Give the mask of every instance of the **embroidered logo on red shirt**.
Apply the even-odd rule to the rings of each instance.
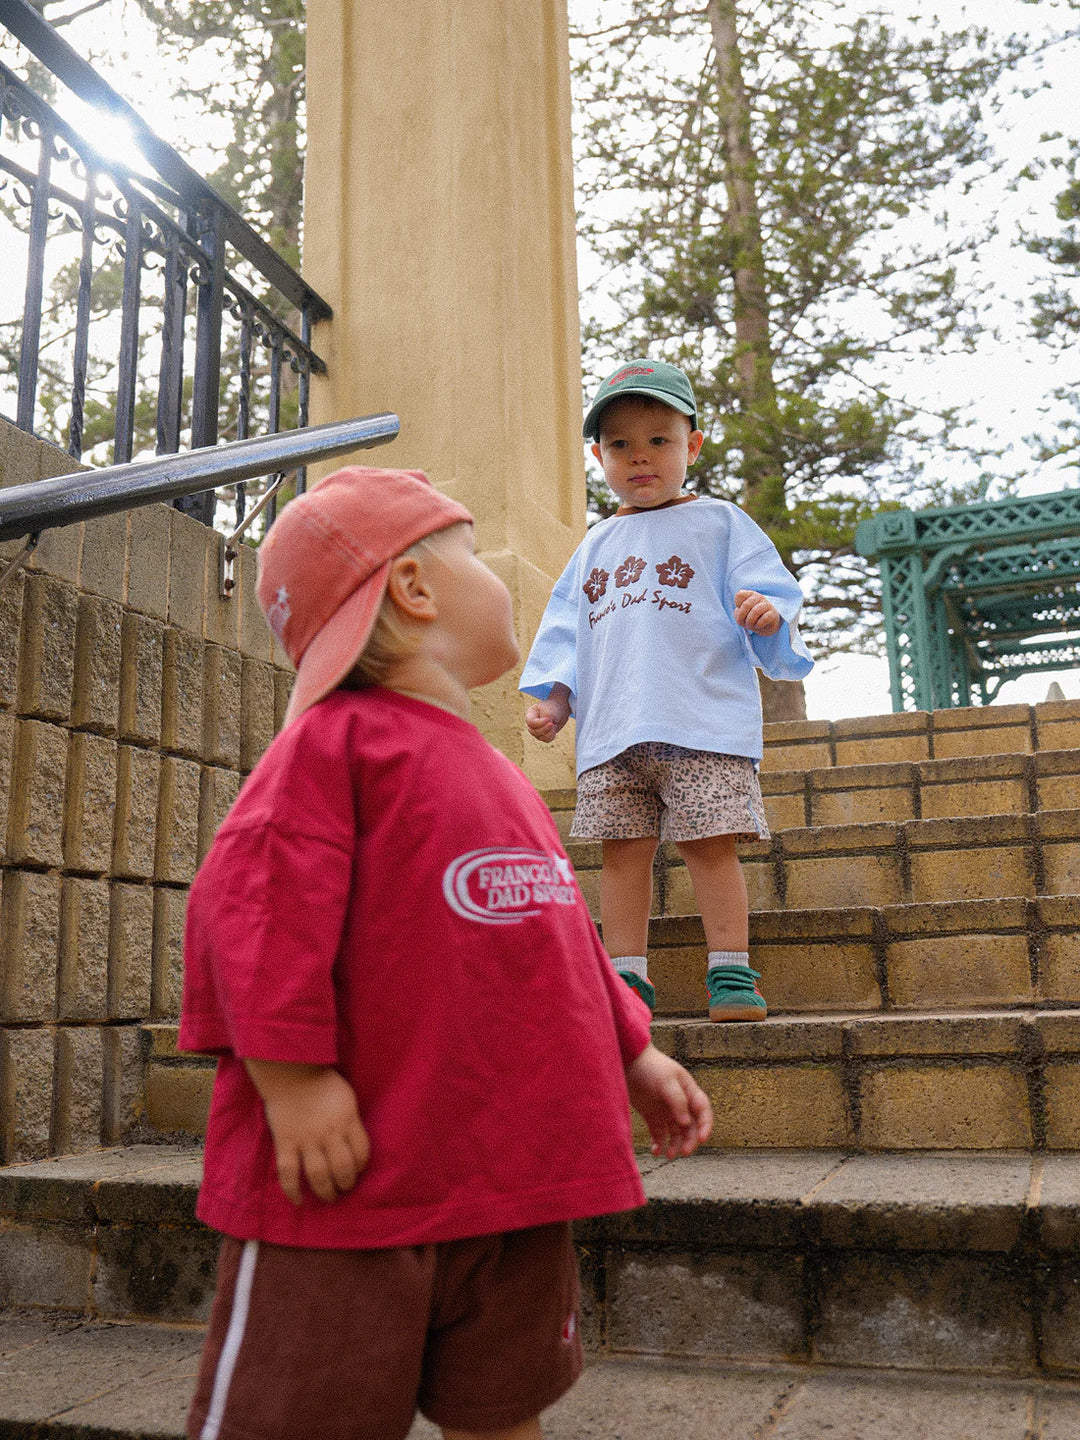
[[[443,894],[450,908],[460,917],[482,924],[514,924],[539,914],[546,904],[576,905],[579,897],[570,862],[563,856],[521,848],[487,848],[468,852],[451,862],[443,876]]]

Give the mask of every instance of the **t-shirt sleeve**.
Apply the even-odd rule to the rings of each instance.
[[[731,593],[724,599],[733,605],[735,593],[744,589],[757,591],[772,602],[784,622],[774,636],[767,637],[744,631],[756,665],[772,680],[799,680],[809,673],[814,662],[799,632],[798,619],[805,600],[798,583],[784,565],[777,551],[763,531],[748,517],[740,513],[743,534],[738,537],[743,543],[734,545],[728,580]]]
[[[352,786],[345,760],[317,752],[304,757],[297,746],[262,803],[240,821],[225,824],[197,876],[190,895],[185,933],[185,985],[180,1040],[181,1048],[232,1053],[239,1057],[308,1064],[336,1064],[338,1019],[333,975],[352,886],[355,823]]]
[[[555,683],[561,683],[569,689],[571,710],[576,710],[577,674],[576,658],[578,575],[576,554],[555,586],[547,605],[519,682],[520,691],[542,700],[549,696]]]

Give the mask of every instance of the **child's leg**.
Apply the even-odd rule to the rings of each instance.
[[[514,1428],[483,1432],[442,1429],[444,1440],[543,1440],[538,1417]]]
[[[731,835],[720,835],[703,839],[676,841],[676,847],[687,865],[702,918],[708,951],[743,952],[748,951],[748,901],[745,881],[737,854],[735,838]]]
[[[759,976],[749,968],[748,939],[748,901],[745,883],[732,834],[675,842],[689,869],[705,931],[709,954],[706,977],[710,1018],[715,1021],[744,1020],[764,1020],[767,1014],[767,1005],[755,983]]]
[[[600,880],[600,911],[605,948],[615,961],[621,956],[640,957],[647,954],[649,915],[652,897],[652,866],[658,843],[656,835],[628,839],[606,839],[602,841],[603,865]]]

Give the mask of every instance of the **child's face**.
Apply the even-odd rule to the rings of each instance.
[[[688,465],[696,459],[704,438],[702,432],[692,430],[689,418],[669,406],[642,396],[626,396],[609,404],[600,415],[600,442],[592,446],[592,452],[602,465],[606,482],[622,504],[645,509],[655,508],[677,498],[683,486]]]
[[[458,524],[427,537],[425,572],[431,585],[437,610],[438,647],[443,665],[467,688],[489,683],[509,670],[519,660],[519,649],[514,629],[511,595],[505,585],[476,554],[473,527],[468,524]]]

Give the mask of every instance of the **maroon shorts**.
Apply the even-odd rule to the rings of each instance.
[[[225,1237],[219,1262],[216,1293],[187,1432],[191,1440],[405,1440],[417,1410],[445,1428],[482,1431],[511,1428],[539,1414],[570,1388],[581,1372],[578,1272],[568,1224],[562,1223],[502,1234],[414,1247],[352,1251],[301,1249]]]

